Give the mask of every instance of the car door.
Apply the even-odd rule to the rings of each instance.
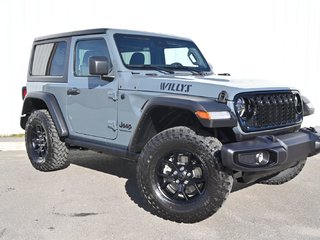
[[[67,94],[67,107],[68,121],[72,134],[78,136],[83,136],[104,139],[116,139],[117,135],[117,108],[118,104],[117,100],[118,86],[118,79],[109,80],[104,80],[99,76],[92,76],[89,72],[89,59],[93,56],[104,56],[110,58],[106,40],[102,37],[91,38],[87,37],[78,37],[72,39],[71,48],[75,51],[70,58],[72,59],[70,65],[73,65],[73,70],[69,74]]]

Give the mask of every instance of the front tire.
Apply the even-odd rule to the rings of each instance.
[[[233,179],[231,175],[224,170],[220,162],[219,154],[221,147],[221,143],[216,139],[212,137],[206,137],[200,136],[190,129],[186,127],[175,127],[161,132],[152,138],[146,145],[140,155],[137,166],[137,181],[140,192],[149,205],[151,206],[152,212],[162,218],[177,222],[192,223],[201,221],[211,216],[220,208],[230,192],[232,187]]]
[[[35,110],[30,116],[26,124],[25,133],[26,151],[27,149],[28,156],[34,168],[41,171],[52,171],[64,168],[69,166],[68,156],[69,150],[65,144],[65,143],[61,141],[58,135],[56,128],[50,115],[47,110]]]

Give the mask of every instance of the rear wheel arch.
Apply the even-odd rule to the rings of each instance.
[[[52,118],[55,125],[56,126],[59,137],[62,138],[69,136],[69,132],[61,110],[58,102],[53,94],[44,92],[30,92],[26,97],[24,101],[21,118],[20,121],[20,126],[24,129],[25,129],[27,121],[30,115],[33,111],[38,110],[44,109],[48,111]]]

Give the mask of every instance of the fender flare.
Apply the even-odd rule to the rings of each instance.
[[[203,127],[212,128],[233,127],[237,126],[237,119],[235,115],[225,103],[218,102],[213,98],[191,96],[181,95],[161,95],[163,96],[154,97],[148,100],[141,109],[142,113],[139,121],[131,139],[129,145],[129,151],[138,151],[141,147],[139,143],[140,139],[143,137],[145,129],[144,128],[153,110],[159,107],[164,107],[180,109],[189,111],[195,115]],[[231,117],[228,119],[212,119],[208,120],[200,118],[194,113],[198,111],[211,112],[229,112]]]
[[[39,107],[35,106],[35,100],[37,101],[39,100],[43,102],[48,110],[50,114],[57,129],[57,131],[59,135],[59,137],[67,137],[69,134],[69,132],[64,118],[60,107],[58,102],[53,94],[45,92],[30,92],[32,93],[28,93],[28,94],[24,100],[20,122],[20,126],[24,129],[28,118],[32,111],[36,109],[40,109]]]

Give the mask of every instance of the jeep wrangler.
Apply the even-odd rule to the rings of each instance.
[[[136,177],[139,190],[153,213],[161,217],[172,221],[190,223],[201,221],[212,215],[220,208],[230,192],[234,181],[246,183],[282,184],[296,177],[304,166],[307,158],[320,152],[320,127],[301,128],[302,118],[315,112],[312,104],[295,89],[268,82],[232,78],[229,74],[215,74],[196,45],[190,39],[151,33],[111,29],[91,29],[36,38],[33,43],[26,86],[23,90],[24,101],[20,125],[25,131],[26,151],[33,167],[41,171],[53,171],[69,166],[68,156],[70,148],[83,148],[137,161]]]

